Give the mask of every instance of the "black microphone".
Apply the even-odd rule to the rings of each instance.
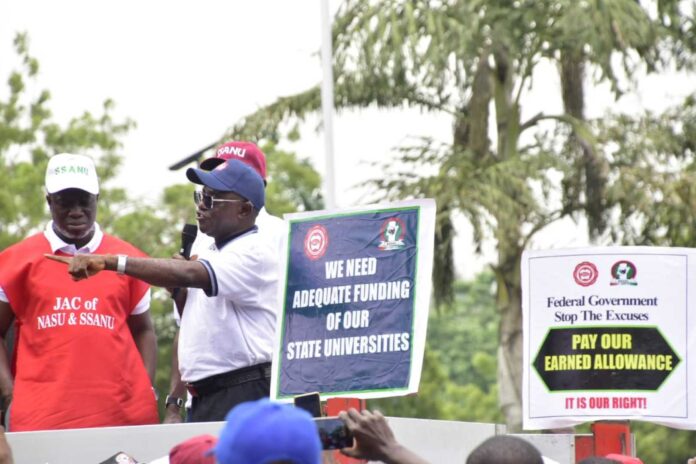
[[[181,247],[179,252],[184,258],[189,259],[192,247],[193,244],[197,235],[198,229],[195,224],[185,224],[182,230],[181,237]],[[172,298],[176,299],[179,293],[180,288],[175,288],[172,292]],[[181,310],[177,309],[180,313],[181,315]]]
[[[191,258],[190,257],[191,249],[197,235],[198,229],[195,224],[185,224],[182,231],[181,238],[181,243],[180,254],[187,259]]]

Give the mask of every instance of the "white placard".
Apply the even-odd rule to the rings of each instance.
[[[595,248],[524,252],[522,263],[522,299],[524,343],[523,408],[525,429],[557,428],[598,420],[643,420],[680,428],[695,429],[694,400],[687,387],[695,381],[687,355],[693,347],[694,313],[693,290],[689,277],[695,275],[696,252],[692,249],[655,247],[603,247]]]

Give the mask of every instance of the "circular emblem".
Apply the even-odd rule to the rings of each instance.
[[[309,229],[309,230],[306,234],[304,241],[304,252],[309,259],[314,260],[321,258],[325,253],[329,242],[328,233],[325,227],[319,225],[315,225]]]
[[[593,263],[589,262],[582,262],[576,266],[573,275],[575,281],[578,285],[585,286],[589,286],[595,283],[598,277],[598,272],[596,267]]]

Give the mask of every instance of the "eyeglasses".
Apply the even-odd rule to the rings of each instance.
[[[230,203],[243,202],[247,202],[247,200],[241,199],[218,199],[201,191],[194,191],[193,194],[194,201],[196,205],[200,204],[202,202],[204,207],[207,209],[212,209],[215,202],[226,202]]]

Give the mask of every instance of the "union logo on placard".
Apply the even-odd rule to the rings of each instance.
[[[405,233],[405,225],[403,221],[397,217],[393,217],[386,220],[382,225],[381,231],[380,235],[382,239],[377,247],[381,250],[395,250],[403,248],[405,245],[404,241]]]
[[[613,286],[618,285],[629,285],[636,286],[637,284],[635,278],[637,274],[637,268],[632,262],[625,260],[620,260],[613,264],[610,272],[611,272],[612,279],[609,284]]]
[[[309,229],[305,236],[304,243],[304,251],[307,257],[312,260],[316,260],[322,257],[325,253],[329,242],[328,233],[325,227],[319,225],[315,225]]]
[[[598,277],[598,272],[596,267],[593,263],[585,261],[578,264],[575,268],[573,273],[573,277],[575,281],[578,285],[585,286],[589,286],[595,283]]]

